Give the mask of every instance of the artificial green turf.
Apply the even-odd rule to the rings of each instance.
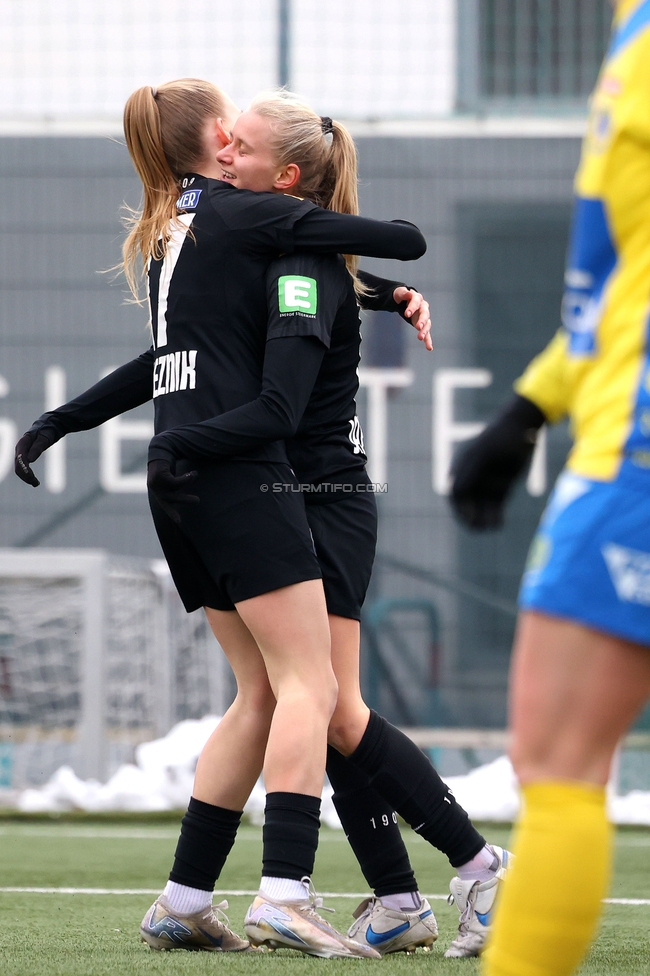
[[[179,830],[172,827],[106,826],[74,824],[25,826],[0,823],[0,886],[131,887],[157,888],[167,878]],[[367,887],[342,832],[323,829],[313,878],[319,889],[331,891],[365,891]],[[225,889],[257,889],[261,864],[261,832],[260,828],[242,827],[219,883]],[[446,893],[451,871],[446,858],[410,831],[405,831],[413,864],[422,891]],[[507,842],[508,830],[486,828],[487,839],[503,845]]]
[[[0,973],[4,976],[133,976],[141,974],[208,974],[218,967],[235,976],[241,973],[295,976],[326,968],[335,975],[345,967],[374,965],[363,961],[328,961],[306,958],[289,951],[258,957],[181,952],[153,953],[138,941],[137,926],[153,897],[145,895],[132,896],[0,893]],[[0,886],[162,888],[173,854],[177,832],[170,826],[54,824],[24,825],[0,822]],[[600,938],[583,970],[584,976],[650,976],[650,906],[608,906]],[[456,933],[457,911],[439,899],[432,904],[440,926],[440,939],[430,954],[389,956],[379,964],[393,976],[422,976],[431,971],[476,976],[479,968],[475,960],[444,960],[444,950]],[[617,865],[612,897],[650,897],[650,831],[620,831],[617,840]],[[364,891],[366,887],[341,832],[323,830],[314,879],[319,889],[336,892]],[[220,889],[255,889],[259,879],[261,836],[259,829],[244,827],[220,881]],[[446,860],[409,831],[404,832],[422,891],[444,894],[451,872]],[[341,929],[349,926],[355,899],[327,899],[327,903],[338,910],[332,921]],[[229,897],[231,924],[240,932],[249,897]],[[505,845],[508,835],[504,829],[484,828],[489,840]]]
[[[0,824],[13,823],[27,825],[75,824],[79,826],[98,825],[147,826],[158,825],[179,827],[184,813],[181,809],[158,811],[108,811],[91,813],[80,810],[74,810],[54,812],[25,812],[16,809],[3,807],[0,812]]]

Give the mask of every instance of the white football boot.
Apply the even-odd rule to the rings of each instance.
[[[420,909],[408,912],[385,908],[377,897],[370,897],[361,902],[353,914],[355,921],[348,931],[348,936],[363,945],[368,945],[383,955],[398,952],[413,953],[419,947],[429,950],[438,937],[438,929],[435,917],[427,900],[422,897]]]
[[[462,958],[478,956],[484,950],[490,930],[493,910],[500,885],[513,859],[513,855],[498,846],[490,845],[499,861],[499,866],[493,878],[486,882],[472,881],[463,881],[458,877],[453,878],[450,884],[450,895],[447,902],[451,905],[455,903],[460,913],[458,936],[451,944],[445,954],[446,958]]]
[[[310,881],[307,897],[303,900],[279,902],[260,894],[255,898],[245,917],[244,928],[246,935],[253,946],[265,945],[271,949],[291,948],[308,955],[326,958],[352,958],[381,959],[380,954],[370,946],[359,943],[341,934],[320,916],[315,909],[322,908],[322,899],[318,898]]]

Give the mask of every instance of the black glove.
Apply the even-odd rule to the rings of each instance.
[[[452,464],[453,481],[450,501],[457,518],[472,529],[481,530],[500,527],[503,523],[503,508],[506,498],[514,483],[531,460],[539,429],[547,421],[541,410],[527,398],[516,395],[476,439],[460,452]]]
[[[147,486],[162,509],[176,524],[180,524],[180,516],[178,512],[173,506],[177,504],[196,504],[200,502],[199,496],[185,493],[185,489],[198,477],[198,471],[191,471],[180,476],[172,475],[170,461],[162,459],[156,459],[148,462],[147,471]]]
[[[14,470],[17,476],[26,483],[37,488],[41,484],[29,466],[40,457],[42,453],[55,443],[58,438],[50,436],[38,430],[28,430],[20,439],[16,445]]]

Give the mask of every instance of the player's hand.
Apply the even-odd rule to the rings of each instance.
[[[162,509],[176,524],[180,524],[180,515],[174,506],[178,504],[198,504],[200,500],[197,495],[187,494],[186,490],[198,476],[198,472],[194,471],[178,476],[173,475],[169,461],[162,459],[156,459],[148,462],[147,471],[147,486]]]
[[[32,470],[30,465],[38,459],[44,451],[48,449],[54,442],[46,435],[38,431],[27,431],[16,444],[14,469],[17,476],[25,483],[37,488],[41,483]]]
[[[453,479],[450,502],[457,517],[470,528],[480,530],[499,528],[503,523],[503,510],[506,499],[516,480],[523,472],[532,457],[539,429],[547,418],[535,404],[523,397],[516,395],[500,414],[456,458],[452,466]]]
[[[407,302],[407,308],[400,314],[418,330],[418,340],[424,341],[426,350],[433,351],[433,344],[430,334],[431,324],[429,303],[425,299],[421,293],[403,286],[398,286],[393,293],[393,300],[399,304]]]

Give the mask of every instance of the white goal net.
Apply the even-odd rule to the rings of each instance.
[[[223,713],[232,698],[232,674],[202,612],[186,615],[163,563],[116,557],[97,550],[0,550],[0,788],[14,789],[41,784],[62,764],[70,764],[79,776],[105,779],[120,763],[131,760],[136,744],[164,735],[178,720]]]

